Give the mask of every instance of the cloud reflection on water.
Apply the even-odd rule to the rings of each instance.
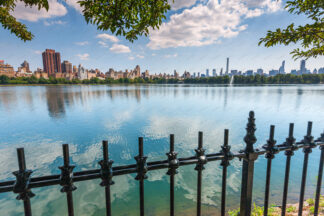
[[[208,153],[219,151],[223,141],[223,129],[230,128],[230,142],[233,152],[243,147],[242,138],[245,132],[246,115],[250,109],[256,109],[257,115],[259,139],[269,133],[266,126],[275,122],[297,121],[304,122],[313,118],[321,127],[321,111],[323,107],[323,100],[317,99],[323,97],[323,87],[313,86],[298,87],[294,86],[248,87],[222,87],[186,85],[178,86],[158,86],[145,85],[141,86],[59,86],[37,87],[0,87],[0,117],[5,120],[0,123],[3,129],[0,133],[6,138],[0,141],[0,179],[13,178],[11,172],[17,168],[15,147],[26,146],[27,167],[35,170],[35,175],[42,174],[59,173],[57,166],[62,165],[62,143],[70,142],[72,162],[78,165],[76,169],[87,169],[98,168],[97,162],[102,158],[101,139],[108,139],[111,158],[115,161],[114,165],[134,163],[134,156],[138,154],[137,137],[144,136],[145,154],[149,156],[149,161],[167,158],[165,153],[169,151],[169,134],[175,134],[176,150],[180,157],[193,155],[198,142],[198,131],[204,131],[204,146]],[[86,184],[80,182],[74,196],[79,215],[100,215],[104,207],[104,199],[103,188],[98,186],[99,181],[90,181]],[[116,181],[112,191],[114,206],[123,206],[116,212],[127,212],[129,208],[138,207],[138,186],[132,175],[121,177],[115,177]],[[219,207],[221,168],[218,161],[207,164],[203,174],[203,202],[206,206]],[[196,173],[193,166],[179,168],[179,172],[176,176],[176,188],[178,192],[179,208],[185,208],[193,204],[196,198]],[[62,194],[58,192],[58,187],[43,190],[37,189],[37,195],[33,200],[33,208],[37,209],[36,215],[50,214],[65,203]],[[165,169],[148,173],[145,189],[148,194],[148,205],[155,206],[157,197],[151,194],[161,195],[163,190],[168,192],[168,177]],[[235,202],[240,188],[240,175],[241,162],[233,160],[229,168],[228,181],[229,204]],[[21,203],[12,200],[13,194],[1,198],[0,208],[7,205],[11,212],[21,211]],[[280,124],[276,134],[281,134],[281,141],[287,135],[280,130]],[[153,215],[158,212],[157,207],[148,210]],[[161,200],[167,200],[169,195],[165,193]],[[264,169],[259,169],[259,173],[263,174]],[[261,158],[257,163],[264,163]],[[263,181],[257,179],[255,183]],[[263,183],[259,190],[263,190]],[[16,215],[10,214],[8,209],[7,215]],[[65,212],[64,207],[61,212]]]

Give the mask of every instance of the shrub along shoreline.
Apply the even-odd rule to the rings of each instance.
[[[0,85],[25,85],[36,84],[47,85],[66,84],[70,85],[75,84],[136,84],[140,83],[155,84],[179,84],[183,83],[190,84],[229,84],[231,77],[229,76],[208,77],[196,78],[189,78],[181,80],[172,78],[171,79],[159,78],[150,79],[146,78],[138,78],[132,79],[126,78],[122,78],[115,80],[111,78],[102,79],[96,78],[81,80],[77,79],[69,80],[62,78],[56,78],[50,77],[49,79],[39,78],[39,79],[34,76],[28,77],[22,77],[10,78],[4,75],[0,75]],[[235,75],[233,84],[299,84],[319,84],[324,83],[324,74],[307,74],[301,75],[283,74],[273,76],[265,76],[257,75],[249,76]]]

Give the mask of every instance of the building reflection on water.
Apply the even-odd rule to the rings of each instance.
[[[61,118],[65,116],[66,110],[75,106],[88,106],[92,103],[103,100],[135,100],[139,104],[143,99],[147,100],[151,97],[171,97],[175,98],[201,97],[208,98],[211,100],[216,100],[223,104],[223,110],[228,106],[228,99],[232,100],[241,100],[242,97],[252,98],[262,94],[267,93],[267,97],[271,97],[276,95],[277,98],[271,98],[277,100],[277,105],[279,108],[282,100],[283,91],[295,96],[289,98],[295,100],[295,108],[298,109],[301,103],[304,89],[297,87],[289,89],[290,88],[254,87],[229,87],[225,86],[217,87],[212,87],[189,85],[166,85],[116,86],[47,86],[27,87],[23,86],[13,87],[0,87],[0,108],[9,113],[19,105],[19,101],[22,101],[23,106],[28,106],[29,109],[33,109],[46,101],[47,109],[50,117],[55,118]],[[315,94],[321,94],[321,91],[311,91]]]
[[[46,98],[48,111],[50,116],[54,118],[60,118],[64,116],[65,114],[65,98],[64,92],[62,88],[61,88],[50,87],[46,88]]]

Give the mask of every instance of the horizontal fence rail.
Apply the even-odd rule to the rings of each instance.
[[[140,207],[140,216],[145,215],[144,198],[144,182],[147,177],[146,173],[153,170],[167,169],[167,173],[170,177],[170,215],[173,216],[175,211],[174,198],[174,181],[179,167],[189,165],[196,165],[194,169],[197,171],[197,216],[201,216],[201,197],[203,181],[203,175],[204,165],[208,162],[217,161],[221,161],[222,171],[221,216],[226,215],[226,190],[227,168],[230,164],[230,161],[236,158],[243,160],[242,169],[242,174],[240,212],[240,216],[250,216],[252,209],[252,196],[253,186],[254,162],[263,154],[267,160],[267,166],[265,187],[264,210],[264,215],[268,215],[272,161],[278,152],[284,152],[286,156],[286,161],[282,205],[282,216],[286,214],[288,188],[291,158],[296,150],[303,149],[304,157],[299,202],[299,209],[298,216],[302,215],[306,182],[309,155],[313,148],[319,147],[321,151],[315,196],[314,216],[318,215],[321,188],[323,171],[324,155],[324,131],[317,140],[311,135],[312,127],[312,122],[308,122],[307,133],[301,141],[297,142],[293,136],[294,126],[293,122],[289,126],[289,131],[287,139],[282,144],[278,144],[274,138],[275,130],[275,126],[271,125],[269,138],[266,144],[259,149],[253,147],[257,140],[255,136],[256,127],[255,124],[254,112],[250,111],[244,140],[246,144],[246,148],[238,152],[231,152],[231,148],[228,144],[229,130],[225,129],[224,134],[224,142],[219,152],[209,154],[205,154],[205,150],[203,147],[203,133],[199,131],[198,138],[198,148],[195,149],[196,155],[189,157],[178,158],[177,154],[174,150],[174,135],[170,134],[170,151],[166,154],[167,158],[163,160],[148,162],[146,157],[143,152],[143,138],[139,137],[139,154],[135,157],[136,163],[134,164],[121,166],[112,166],[113,161],[109,159],[108,148],[108,141],[103,141],[102,145],[103,155],[103,159],[99,161],[100,169],[94,169],[76,172],[72,172],[75,166],[70,164],[69,148],[68,144],[63,144],[63,166],[60,166],[61,174],[49,175],[37,177],[32,177],[32,170],[28,170],[26,166],[25,156],[23,148],[17,148],[18,164],[19,170],[14,172],[16,180],[0,182],[0,193],[11,192],[18,194],[16,198],[23,201],[25,216],[32,216],[30,199],[36,195],[30,189],[56,185],[62,186],[60,192],[66,193],[68,216],[74,216],[73,193],[77,188],[73,183],[96,179],[102,179],[100,186],[105,187],[106,209],[106,216],[112,216],[111,205],[110,188],[114,185],[113,177],[128,174],[136,174],[135,180],[139,181]]]

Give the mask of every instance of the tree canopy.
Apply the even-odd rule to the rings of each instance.
[[[310,22],[304,25],[299,25],[297,26],[293,23],[285,28],[281,29],[279,28],[274,31],[268,31],[265,37],[260,39],[259,45],[263,44],[267,47],[276,46],[274,45],[281,44],[285,45],[294,44],[301,44],[302,49],[298,48],[294,49],[291,53],[295,59],[302,58],[306,58],[315,57],[324,55],[324,0],[291,0],[287,2],[285,7],[290,14],[305,15]]]
[[[126,37],[126,39],[132,42],[142,35],[147,36],[150,28],[157,29],[161,25],[167,11],[171,9],[168,0],[80,0],[78,2],[83,9],[82,12],[87,23],[95,24],[99,30],[108,30],[117,35],[121,35]],[[33,39],[34,35],[28,30],[27,26],[18,21],[12,14],[15,9],[17,2],[23,2],[26,7],[37,7],[38,10],[43,9],[49,10],[49,4],[48,0],[0,0],[0,22],[3,28],[9,30],[19,38],[24,41],[28,41]]]

